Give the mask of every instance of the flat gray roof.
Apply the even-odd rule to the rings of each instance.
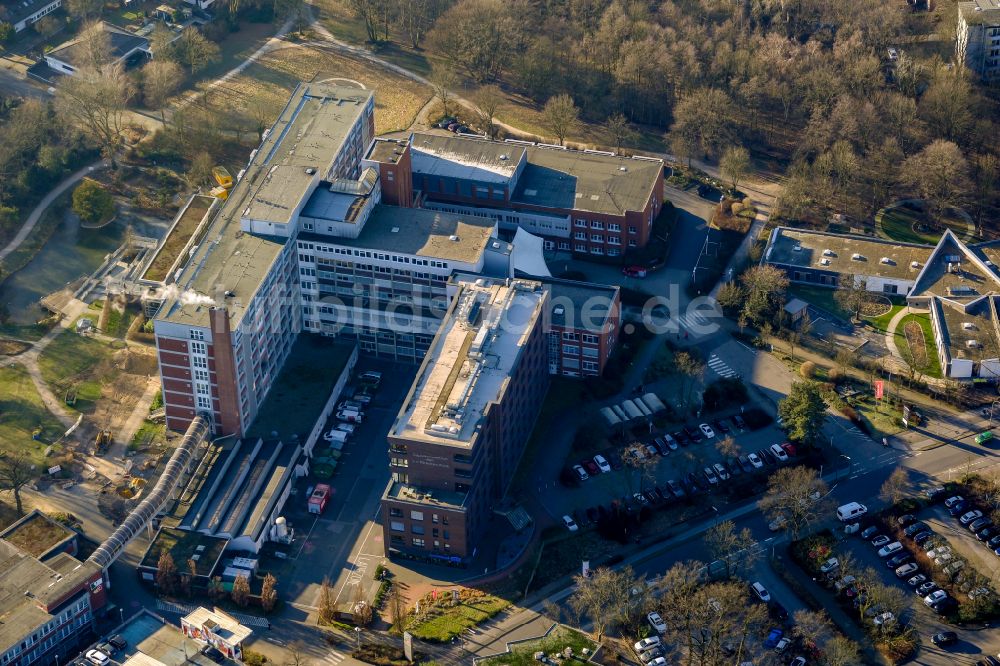
[[[467,497],[467,493],[457,491],[441,489],[433,489],[397,482],[393,482],[386,490],[385,494],[387,498],[412,502],[420,504],[442,506],[442,507],[459,509],[464,507]]]
[[[414,133],[411,138],[412,172],[481,182],[502,183],[510,181],[526,151],[523,145],[491,141],[486,139],[464,136],[450,136]]]
[[[64,553],[58,555],[44,563],[0,538],[0,653],[5,652],[36,628],[52,619],[52,615],[40,606],[58,601],[101,569],[91,562],[82,562]]]
[[[269,272],[287,239],[283,237],[270,237],[242,232],[239,220],[249,208],[264,215],[265,208],[273,213],[270,217],[285,219],[288,210],[298,206],[316,177],[328,178],[331,161],[342,144],[348,131],[362,114],[373,93],[356,88],[317,84],[301,84],[295,91],[246,170],[244,176],[235,186],[213,221],[197,251],[184,268],[176,286],[183,293],[165,303],[157,318],[192,326],[208,326],[208,309],[216,303],[226,303],[233,329],[238,326],[246,308]],[[259,198],[263,190],[269,203],[264,205]],[[308,167],[319,171],[314,176],[305,172]],[[221,298],[225,291],[235,294],[230,298]],[[272,171],[279,175],[267,178]]]
[[[373,142],[369,149],[366,159],[382,163],[389,163],[396,164],[408,145],[408,141],[400,139],[382,138],[376,138]]]
[[[493,234],[496,222],[488,219],[423,209],[378,205],[374,209],[357,239],[304,232],[299,234],[299,239],[344,246],[379,250],[385,252],[396,252],[436,259],[476,263],[483,254]]]
[[[551,324],[558,326],[571,326],[582,329],[593,330],[595,334],[602,331],[612,313],[612,307],[617,298],[620,287],[558,279],[545,279],[541,281],[550,286],[550,296],[549,307]],[[566,302],[571,303],[572,311],[565,310]],[[559,313],[559,306],[563,306],[563,310]]]
[[[663,170],[663,161],[624,157],[546,147],[534,146],[527,149],[527,163],[511,198],[515,202],[540,206],[597,213],[622,215],[627,211],[643,211],[651,196],[655,185]]]
[[[166,622],[148,611],[144,610],[129,620],[117,631],[127,643],[124,653],[115,657],[115,663],[123,664],[134,658],[133,664],[150,664],[151,662],[138,655],[143,655],[165,666],[218,666],[201,652],[203,644],[186,637],[178,626]],[[235,663],[227,659],[222,663],[227,664]]]
[[[945,325],[941,328],[943,337],[949,356],[953,359],[969,359],[976,361],[1000,357],[1000,341],[997,336],[996,322],[990,307],[990,299],[995,297],[984,297],[964,306],[939,298],[932,299],[931,304],[932,315],[943,319]]]
[[[127,32],[104,22],[100,22],[101,29],[107,34],[110,51],[109,56],[116,62],[138,48],[145,49],[150,45],[147,39]],[[76,68],[82,67],[87,61],[87,47],[82,41],[82,37],[77,37],[54,48],[46,54]],[[44,6],[45,2],[38,5]]]
[[[852,274],[909,280],[915,281],[934,248],[923,245],[904,244],[873,238],[794,229],[780,227],[774,230],[765,255],[765,260],[771,263],[823,270],[846,275]],[[888,259],[890,263],[882,263],[883,258]],[[859,254],[858,260],[852,257]],[[919,265],[913,266],[914,260]]]
[[[1000,0],[972,0],[958,3],[958,8],[961,15],[967,24],[974,25],[1000,25]]]

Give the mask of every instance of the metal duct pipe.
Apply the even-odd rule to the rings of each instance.
[[[210,431],[209,421],[200,416],[195,416],[154,487],[139,504],[116,529],[91,555],[88,560],[106,569],[111,565],[133,539],[144,530],[170,497],[197,449],[207,438]]]

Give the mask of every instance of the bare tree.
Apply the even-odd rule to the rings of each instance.
[[[474,99],[477,116],[485,134],[491,138],[495,138],[498,130],[495,124],[495,117],[504,104],[505,100],[502,92],[498,86],[492,84],[481,87],[475,94]]]
[[[174,561],[169,551],[163,551],[160,556],[157,563],[156,582],[157,589],[161,594],[170,595],[175,591],[178,580],[178,572]]]
[[[320,624],[329,624],[335,619],[336,611],[331,584],[329,578],[324,578],[320,586],[318,603],[317,604]]]
[[[203,69],[209,64],[219,59],[220,50],[216,43],[209,41],[196,27],[190,26],[183,30],[172,46],[174,57],[179,63],[186,66],[193,74]]]
[[[166,127],[165,111],[169,98],[176,92],[183,78],[183,73],[179,65],[172,61],[164,59],[151,61],[142,68],[143,78],[142,90],[145,102],[148,107],[155,110],[159,110],[162,124]]]
[[[827,492],[827,486],[814,470],[803,466],[779,468],[768,480],[768,490],[759,502],[760,509],[772,520],[778,520],[779,516],[784,519],[785,528],[793,539],[798,539],[801,534],[820,517],[824,504],[822,498]]]
[[[28,456],[25,452],[11,453],[7,451],[0,451],[0,491],[12,493],[18,515],[24,515],[23,500],[21,494],[22,489],[33,481],[35,477],[35,469]]]
[[[720,160],[719,166],[722,173],[726,175],[732,183],[732,190],[736,191],[740,180],[741,180],[750,172],[751,166],[749,151],[745,148],[741,146],[735,146],[726,149]]]
[[[458,77],[451,68],[436,65],[433,69],[430,78],[432,89],[435,95],[442,105],[442,110],[445,116],[451,116],[455,109],[455,95],[454,91],[461,82]]]
[[[560,146],[564,145],[566,137],[579,126],[579,110],[575,104],[573,98],[567,94],[561,94],[550,98],[546,103],[543,112],[544,121],[547,128],[557,137]]]
[[[674,365],[677,372],[682,378],[682,402],[686,408],[691,407],[693,396],[693,390],[704,373],[705,367],[705,363],[695,352],[685,351],[679,351],[674,356]]]
[[[887,502],[894,504],[898,502],[904,497],[909,486],[908,475],[904,468],[896,467],[883,484],[880,491],[880,498]]]
[[[757,323],[769,318],[776,310],[779,304],[783,301],[789,282],[787,274],[779,268],[766,264],[752,267],[743,273],[740,279],[746,293],[746,298],[743,308],[743,313],[749,321]]]
[[[234,603],[240,607],[244,607],[248,604],[251,591],[248,580],[246,576],[237,576],[233,583],[231,597]]]
[[[61,81],[56,94],[56,111],[100,146],[105,156],[115,161],[124,144],[124,134],[127,105],[135,91],[120,62],[99,70],[92,67],[82,67],[73,75]]]
[[[834,635],[834,629],[827,614],[821,611],[797,610],[793,615],[794,625],[794,633],[807,645],[822,649]]]
[[[390,622],[392,626],[399,631],[403,630],[407,613],[406,602],[402,594],[398,584],[392,584],[388,593],[388,606]]]
[[[716,448],[721,455],[727,458],[737,458],[742,452],[742,448],[731,435],[728,435],[717,441]]]
[[[624,146],[634,138],[635,134],[626,116],[623,113],[617,112],[610,115],[605,123],[605,127],[610,135],[615,147],[615,153],[620,155]]]
[[[748,527],[737,532],[735,525],[732,521],[726,520],[712,527],[705,532],[704,541],[707,549],[714,561],[722,562],[725,568],[725,578],[731,578],[739,576],[741,572],[749,572],[760,558],[757,549],[757,543]]]
[[[82,28],[77,39],[77,45],[83,55],[82,66],[100,70],[111,61],[111,41],[110,34],[105,30],[103,22],[97,21],[92,21],[85,24]]]
[[[284,666],[309,666],[310,661],[306,656],[306,645],[298,640],[288,645],[287,650],[287,657]]]
[[[903,180],[914,187],[927,204],[928,212],[932,217],[950,206],[960,205],[972,188],[968,164],[960,148],[952,142],[938,139],[934,141],[918,153],[906,159],[902,166],[901,172]]]
[[[836,635],[826,643],[824,654],[824,661],[827,666],[861,666],[862,662],[858,644],[844,636]]]
[[[265,577],[262,584],[261,595],[261,606],[265,613],[271,612],[275,607],[278,601],[277,584],[277,580],[275,576],[269,572]]]
[[[92,19],[98,17],[102,13],[105,4],[104,0],[67,0],[67,10],[73,17],[84,20]]]
[[[860,319],[861,310],[870,297],[866,278],[861,275],[850,274],[840,276],[837,288],[834,292],[834,299],[840,307],[851,313],[852,321],[856,321]]]
[[[591,618],[593,629],[592,633],[596,641],[600,641],[610,626],[614,626],[623,620],[622,608],[630,605],[632,587],[634,582],[631,568],[616,570],[602,567],[590,571],[589,577],[579,575],[574,578],[576,589],[569,601],[571,607],[579,614]]]

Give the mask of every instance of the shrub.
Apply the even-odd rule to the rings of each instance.
[[[831,368],[827,373],[827,377],[830,382],[835,385],[844,380],[845,376],[844,372],[838,368]]]
[[[815,363],[811,361],[804,361],[800,366],[799,371],[802,377],[806,379],[810,379],[814,378],[816,373],[817,367]]]
[[[247,649],[243,649],[243,663],[247,666],[262,666],[269,662],[266,656],[260,653]]]
[[[72,197],[72,207],[74,212],[85,222],[92,224],[108,220],[114,213],[114,202],[110,193],[99,183],[86,177],[74,191]]]

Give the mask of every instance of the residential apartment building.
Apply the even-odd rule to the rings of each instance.
[[[45,16],[60,8],[62,0],[3,0],[0,4],[0,21],[10,23],[13,27],[15,32],[21,32]]]
[[[494,508],[508,489],[548,387],[548,363],[544,325],[550,292],[540,281],[504,280],[463,276],[453,281],[454,298],[388,436],[392,477],[382,497],[382,523],[384,543],[389,554],[404,553],[435,560],[460,561],[471,556],[479,539],[489,527]]]
[[[958,3],[958,16],[956,32],[956,59],[985,80],[992,81],[1000,77],[1000,0],[972,0]]]
[[[373,93],[361,89],[304,83],[296,89],[207,231],[203,241],[177,276],[154,322],[167,426],[182,431],[198,413],[208,416],[218,434],[242,434],[255,417],[302,326],[302,300],[297,253],[298,215],[320,184],[360,178],[360,158],[373,137]]]
[[[93,637],[95,614],[106,605],[106,594],[101,567],[89,562],[81,562],[67,552],[60,550],[54,554],[45,554],[42,560],[26,550],[31,544],[19,547],[6,538],[0,538],[0,657],[0,664],[7,666],[57,665],[68,662],[79,648],[86,645]]]
[[[412,134],[407,145],[394,140],[393,151],[400,153],[399,162],[383,179],[383,190],[401,188],[415,197],[420,207],[495,220],[501,231],[512,232],[519,228],[544,238],[545,250],[557,250],[590,257],[623,257],[627,250],[644,247],[652,235],[652,224],[664,202],[663,164],[661,159],[616,156],[605,152],[569,150],[561,147],[513,141],[497,142],[477,137]]]

